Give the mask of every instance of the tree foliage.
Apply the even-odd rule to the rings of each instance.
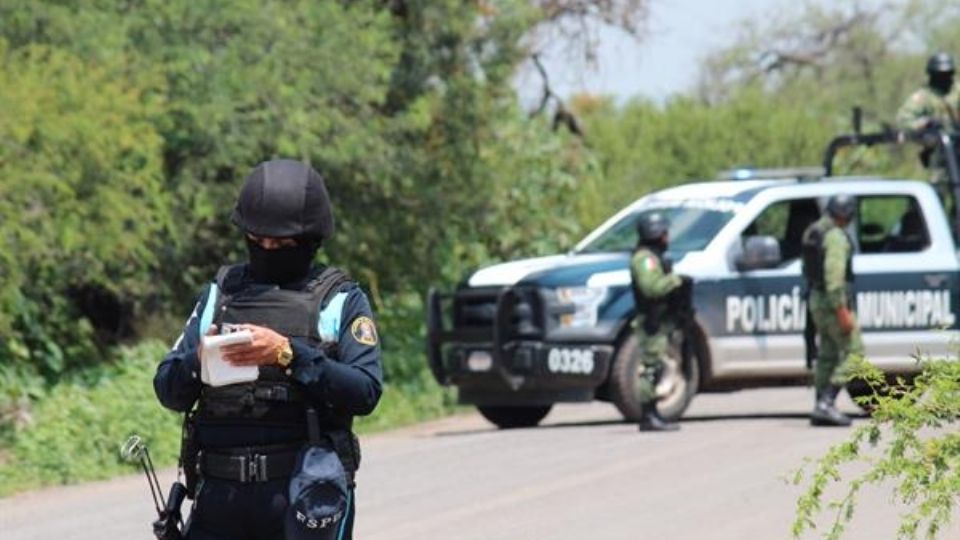
[[[419,296],[431,283],[456,281],[470,268],[494,259],[547,252],[571,245],[582,226],[564,207],[577,190],[577,179],[594,174],[588,152],[577,138],[554,132],[548,122],[526,119],[511,88],[512,73],[527,53],[522,37],[546,18],[544,9],[525,0],[490,3],[455,1],[358,2],[178,0],[81,3],[45,0],[1,3],[0,130],[0,303],[0,410],[4,411],[76,369],[111,360],[110,346],[154,334],[170,339],[189,310],[196,293],[221,264],[244,258],[242,239],[228,219],[244,174],[259,161],[279,156],[307,160],[326,175],[341,233],[325,245],[325,256],[367,285],[377,307],[389,322],[411,312],[410,293]],[[388,375],[408,373],[388,362]]]
[[[709,103],[719,103],[741,87],[755,85],[766,89],[770,98],[785,106],[802,107],[819,113],[830,111],[846,118],[851,107],[859,105],[867,112],[867,121],[875,127],[891,123],[898,107],[913,90],[927,82],[924,68],[928,54],[940,50],[960,52],[960,41],[955,31],[960,9],[956,3],[942,0],[906,0],[902,2],[817,4],[803,3],[783,9],[766,17],[743,21],[740,34],[734,43],[711,54],[704,61],[697,91],[699,97]]]
[[[721,104],[709,104],[690,96],[678,96],[661,105],[637,98],[620,107],[607,100],[581,96],[572,104],[586,127],[589,146],[596,156],[602,185],[592,187],[592,199],[596,202],[585,210],[584,221],[595,224],[641,194],[685,181],[714,179],[719,171],[737,167],[775,167],[819,164],[826,141],[844,128],[841,124],[828,122],[810,116],[810,111],[800,108],[784,108],[759,88],[749,85]]]
[[[0,217],[0,384],[18,395],[38,389],[29,385],[20,390],[10,379],[17,372],[27,377],[49,375],[95,360],[100,351],[96,344],[125,329],[128,321],[110,316],[111,300],[120,295],[145,298],[154,287],[150,275],[157,268],[162,235],[171,223],[170,196],[164,190],[160,151],[162,140],[153,127],[162,107],[135,87],[114,79],[109,68],[87,62],[69,52],[39,44],[14,49],[0,40]]]
[[[841,3],[837,4],[803,3],[743,22],[741,33],[732,43],[711,53],[702,62],[698,84],[691,92],[672,96],[662,104],[636,97],[621,105],[601,97],[581,96],[570,103],[586,134],[585,141],[600,167],[602,186],[596,188],[580,183],[600,202],[585,222],[591,225],[640,193],[684,181],[715,178],[717,172],[739,166],[770,167],[821,164],[826,143],[837,134],[851,132],[851,109],[857,105],[865,111],[863,130],[876,131],[890,127],[898,107],[913,90],[926,83],[924,68],[927,56],[934,50],[960,51],[960,43],[954,30],[960,23],[960,11],[955,3],[933,0],[912,0],[900,3]],[[837,171],[897,174],[922,178],[928,174],[918,166],[915,148],[902,148],[847,151],[838,156]]]

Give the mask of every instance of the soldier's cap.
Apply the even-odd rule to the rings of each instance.
[[[324,446],[316,445],[305,447],[300,453],[288,488],[289,502],[285,518],[285,540],[322,540],[338,538],[340,530],[344,525],[349,507],[349,492],[346,472],[336,452]]]

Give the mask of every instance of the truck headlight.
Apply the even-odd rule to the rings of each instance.
[[[568,287],[556,289],[558,303],[563,306],[571,306],[572,312],[563,313],[560,317],[560,327],[590,327],[596,325],[599,305],[606,298],[608,287]]]

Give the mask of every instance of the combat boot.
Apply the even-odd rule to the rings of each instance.
[[[638,427],[638,431],[676,431],[681,428],[678,423],[670,422],[663,418],[656,409],[656,404],[652,402],[643,405],[640,419]]]
[[[839,386],[830,386],[822,392],[818,392],[815,406],[810,417],[810,423],[814,426],[847,426],[851,425],[851,419],[836,408],[835,403],[836,398],[840,390]]]

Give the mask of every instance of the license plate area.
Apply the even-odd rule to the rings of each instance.
[[[591,348],[577,347],[555,347],[548,350],[546,356],[546,371],[551,374],[574,375],[579,375],[588,376],[593,374],[597,364],[595,355],[595,351]]]
[[[469,353],[466,362],[466,366],[469,371],[479,373],[491,371],[493,364],[493,357],[491,351],[479,350],[474,350]]]

